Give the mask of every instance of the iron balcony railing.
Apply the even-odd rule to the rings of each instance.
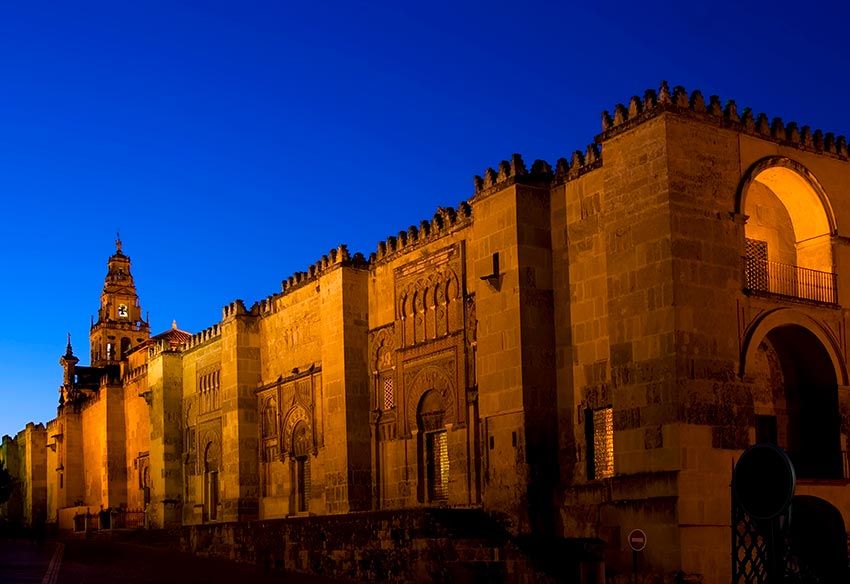
[[[837,274],[757,258],[750,256],[744,256],[745,290],[749,292],[768,294],[828,304],[838,304],[837,287]]]

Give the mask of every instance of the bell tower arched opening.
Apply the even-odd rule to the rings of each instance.
[[[800,164],[788,159],[776,157],[763,160],[752,167],[741,187],[738,200],[738,211],[746,217],[744,254],[745,258],[746,287],[749,291],[767,293],[827,303],[837,303],[831,235],[835,232],[834,218],[828,199],[814,176]]]

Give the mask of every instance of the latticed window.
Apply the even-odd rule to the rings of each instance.
[[[613,416],[613,408],[608,407],[600,409],[585,411],[585,424],[587,447],[587,466],[588,478],[592,480],[612,477],[614,473]]]
[[[769,291],[768,252],[768,242],[755,239],[746,238],[745,242],[746,270],[746,288],[753,290]]]
[[[298,512],[307,512],[308,508],[310,484],[309,461],[308,457],[304,456],[296,459],[296,479],[297,483],[296,488],[296,503]]]
[[[418,428],[424,435],[420,448],[424,450],[421,454],[419,471],[420,489],[418,495],[420,501],[443,501],[448,499],[449,467],[449,456],[447,444],[447,433],[445,427],[445,409],[440,394],[434,390],[430,390],[424,395],[420,403],[418,417]]]
[[[394,393],[393,378],[390,376],[388,376],[383,378],[383,409],[391,409],[394,405]]]
[[[449,461],[447,443],[447,432],[443,430],[426,434],[426,445],[428,498],[432,501],[447,500],[448,496]]]

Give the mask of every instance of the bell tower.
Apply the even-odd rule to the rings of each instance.
[[[116,252],[108,259],[108,269],[101,297],[97,321],[92,323],[90,332],[91,350],[91,364],[95,367],[103,367],[109,365],[117,365],[131,349],[149,338],[150,334],[149,324],[141,317],[141,309],[130,267],[130,258],[122,252],[122,243],[118,235],[115,242]]]

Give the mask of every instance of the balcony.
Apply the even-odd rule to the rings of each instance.
[[[771,261],[749,255],[744,257],[744,290],[747,294],[776,297],[785,299],[838,306],[837,287],[837,274]]]

